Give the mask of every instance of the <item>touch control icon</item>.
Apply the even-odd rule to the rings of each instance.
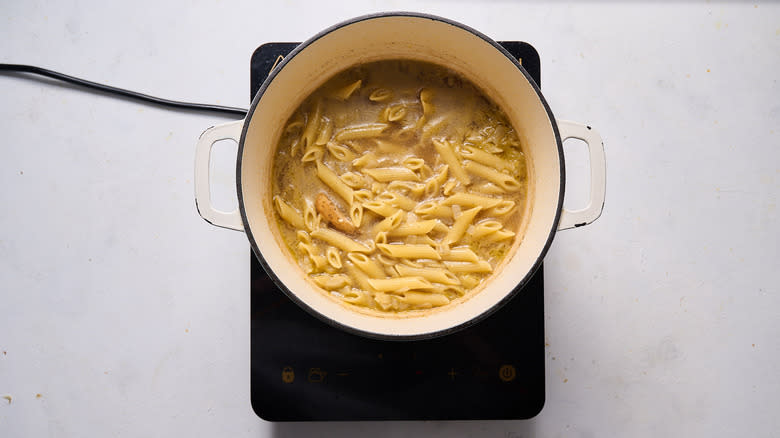
[[[295,378],[295,374],[293,368],[289,366],[287,366],[283,368],[282,373],[282,381],[286,383],[293,383],[293,382]]]
[[[516,370],[514,366],[509,364],[505,364],[500,367],[498,374],[501,380],[505,382],[509,382],[515,379],[516,375]]]

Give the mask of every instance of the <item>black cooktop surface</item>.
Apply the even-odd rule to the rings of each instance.
[[[535,416],[543,407],[545,394],[544,379],[543,269],[540,267],[528,284],[510,302],[478,324],[446,336],[428,340],[403,342],[374,340],[347,333],[326,324],[300,308],[275,286],[255,258],[251,254],[251,402],[256,414],[267,421],[524,419]],[[251,58],[251,94],[252,98],[275,64],[295,47],[298,43],[269,43],[259,47]],[[522,42],[501,42],[539,84],[540,70],[539,57],[534,47]]]

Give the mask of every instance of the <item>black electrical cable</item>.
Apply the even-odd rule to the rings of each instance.
[[[182,102],[165,99],[102,84],[78,78],[43,68],[35,66],[16,64],[6,64],[0,63],[0,71],[6,71],[36,74],[59,80],[80,86],[108,93],[121,95],[130,98],[166,107],[181,109],[185,109],[224,113],[243,117],[248,113],[246,109],[216,105]]]

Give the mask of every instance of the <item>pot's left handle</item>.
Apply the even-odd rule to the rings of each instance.
[[[571,138],[576,138],[585,142],[588,146],[591,175],[590,200],[585,208],[578,210],[569,210],[564,208],[561,213],[558,230],[566,229],[583,226],[591,223],[600,217],[604,207],[606,187],[606,169],[604,145],[601,137],[597,131],[590,126],[570,121],[556,120],[560,133],[561,141]]]
[[[199,138],[196,147],[194,184],[195,188],[195,199],[197,210],[203,219],[214,225],[239,231],[244,231],[241,215],[238,208],[230,212],[218,210],[212,205],[209,177],[211,150],[214,144],[219,140],[230,139],[239,142],[244,120],[240,120],[210,127],[204,131]]]

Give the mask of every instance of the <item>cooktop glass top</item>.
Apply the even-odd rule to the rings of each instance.
[[[353,335],[327,325],[299,307],[274,285],[254,256],[251,254],[251,403],[258,416],[269,421],[526,419],[535,416],[544,404],[544,376],[543,271],[541,267],[521,292],[495,313],[472,327],[436,339],[404,342],[375,340]],[[251,58],[251,94],[252,98],[275,64],[295,47],[298,43],[269,43],[259,47]],[[539,85],[540,74],[539,57],[533,46],[520,42],[500,42],[518,60]]]

